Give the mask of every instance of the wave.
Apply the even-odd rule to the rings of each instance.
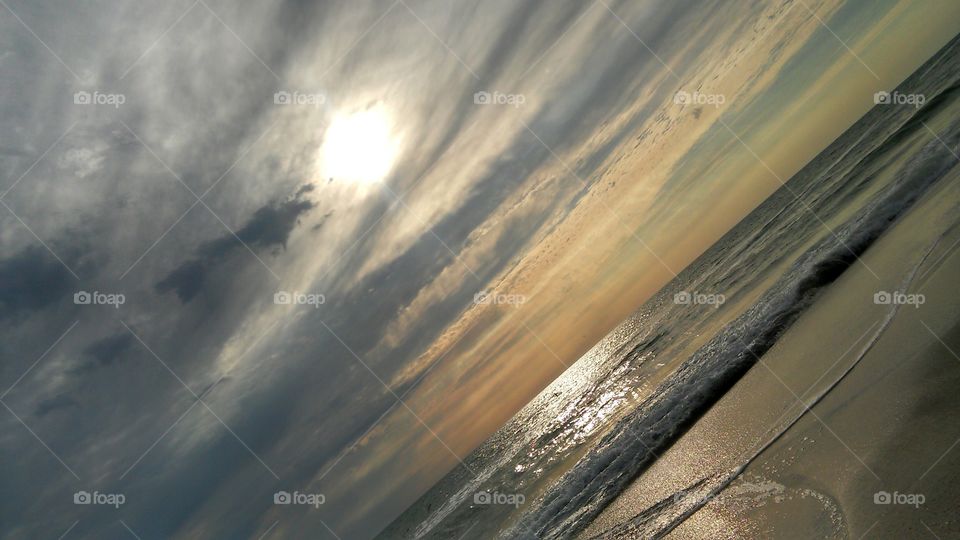
[[[751,367],[766,352],[823,290],[853,264],[908,209],[956,163],[954,148],[960,138],[960,131],[953,125],[946,139],[934,137],[900,169],[892,182],[838,229],[833,230],[799,257],[782,277],[750,308],[727,326],[686,361],[630,414],[625,417],[540,498],[539,504],[504,534],[509,537],[519,537],[531,534],[546,539],[572,536],[589,524],[638,474],[644,470]],[[910,129],[927,129],[923,122],[910,122]],[[906,135],[901,128],[896,134],[899,138]]]

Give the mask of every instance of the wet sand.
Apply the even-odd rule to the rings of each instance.
[[[960,273],[960,225],[944,237],[919,270],[909,292],[924,294],[925,302],[917,308],[904,305],[878,341],[848,376],[751,464],[739,478],[670,533],[669,538],[849,538],[960,537],[960,518],[955,517],[960,494],[960,425],[956,421],[960,405],[960,327],[960,296],[956,278]],[[894,291],[932,243],[960,214],[960,168],[956,168],[865,254],[864,259],[842,275],[739,383],[609,506],[580,537],[589,538],[623,522],[705,476],[736,467],[805,410],[802,404],[838,379],[855,359],[890,308],[873,302],[877,291]],[[874,504],[878,491],[916,502],[922,494],[924,504]]]

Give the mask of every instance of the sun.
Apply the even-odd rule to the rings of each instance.
[[[386,110],[381,106],[375,106],[364,110],[347,113],[335,113],[325,134],[321,155],[322,162],[321,169],[324,178],[368,184],[382,181],[391,170],[397,153],[398,143],[392,132],[392,120]]]

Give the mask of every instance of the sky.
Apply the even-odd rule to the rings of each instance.
[[[0,520],[4,537],[277,538],[293,537],[368,538],[376,534],[624,318],[870,108],[877,90],[890,90],[960,30],[956,2],[914,1],[655,2],[602,0],[569,2],[396,0],[355,2],[172,0],[168,2],[3,0],[0,4],[0,405]],[[79,492],[122,496],[123,504],[75,504]],[[318,504],[275,504],[277,492],[322,496]]]

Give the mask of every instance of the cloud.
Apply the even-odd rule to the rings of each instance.
[[[156,284],[156,290],[161,293],[175,291],[182,302],[188,302],[202,291],[210,273],[235,253],[245,252],[247,248],[263,250],[275,247],[286,249],[287,241],[292,231],[297,225],[300,217],[315,206],[313,202],[301,198],[313,188],[306,186],[298,190],[291,200],[280,202],[271,202],[255,211],[246,224],[234,234],[226,233],[219,238],[206,243],[197,250],[198,257],[184,262]]]
[[[73,290],[75,283],[72,276],[65,266],[41,246],[32,245],[24,248],[9,258],[0,260],[0,320],[12,318],[41,309],[63,300]]]
[[[75,373],[83,373],[109,366],[121,360],[132,351],[132,346],[136,343],[133,335],[125,331],[101,339],[90,344],[82,352],[82,357],[88,360],[75,369]]]
[[[56,410],[73,407],[78,407],[81,405],[71,397],[61,394],[53,398],[42,400],[37,406],[34,412],[34,416],[42,417]]]

